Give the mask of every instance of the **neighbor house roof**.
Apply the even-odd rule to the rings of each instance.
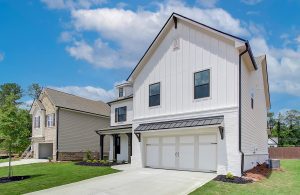
[[[101,101],[96,101],[84,98],[70,94],[56,90],[49,88],[45,88],[43,92],[48,95],[52,103],[57,107],[69,109],[77,111],[85,112],[100,115],[106,116],[110,116],[110,109],[109,105]]]
[[[153,130],[159,130],[170,129],[181,128],[194,127],[203,126],[220,125],[223,123],[224,117],[225,116],[215,116],[213,117],[197,118],[181,120],[168,121],[160,122],[149,123],[141,124],[133,131],[138,132],[143,132]]]
[[[163,38],[168,30],[173,26],[177,27],[177,20],[181,20],[205,30],[213,33],[226,39],[234,41],[236,43],[236,47],[243,48],[241,47],[245,47],[247,48],[247,52],[254,69],[256,70],[257,68],[256,62],[253,55],[251,48],[251,47],[248,41],[244,39],[230,34],[211,27],[204,24],[191,19],[176,13],[172,13],[172,14],[162,28],[148,48],[131,73],[127,79],[127,81],[131,81],[134,76],[135,75],[136,75],[147,61],[151,55],[150,53],[151,53],[157,48],[155,48]]]

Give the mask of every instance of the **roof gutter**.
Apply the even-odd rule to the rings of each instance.
[[[239,151],[241,154],[241,175],[243,174],[244,168],[244,154],[242,150],[241,141],[242,137],[241,126],[241,115],[242,117],[241,110],[241,79],[241,71],[242,57],[245,53],[249,52],[249,44],[247,41],[245,44],[246,48],[243,52],[239,54]]]

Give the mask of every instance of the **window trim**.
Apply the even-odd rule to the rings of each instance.
[[[56,122],[55,117],[55,113],[51,113],[51,114],[46,115],[46,127],[55,127]],[[51,115],[52,120],[48,120]],[[51,123],[48,123],[49,122]]]
[[[127,106],[123,106],[115,108],[115,123],[120,123],[128,121],[127,120]],[[121,121],[119,121],[119,109],[122,109],[120,108],[125,108],[125,114],[124,114],[125,116],[125,120]]]
[[[149,108],[152,108],[161,106],[161,82],[155,82],[157,83],[153,83],[149,84],[149,90],[148,93],[149,91],[148,97],[148,101],[149,99],[148,104]],[[151,98],[150,91],[150,86],[155,85],[155,84],[159,84],[159,103],[160,104],[151,106],[150,103],[150,96]],[[154,95],[153,95],[151,96],[156,96]]]
[[[211,89],[212,73],[211,68],[207,68],[205,69],[204,69],[197,71],[193,73],[193,100],[195,101],[199,100],[203,100],[210,99],[211,97]],[[196,88],[195,77],[197,73],[203,72],[205,71],[209,71],[209,96],[205,97],[197,98],[195,96],[196,94],[195,91],[196,93],[195,88]]]

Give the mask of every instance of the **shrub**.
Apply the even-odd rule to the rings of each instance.
[[[52,162],[53,158],[52,157],[48,157],[49,162]]]
[[[91,162],[95,163],[98,163],[98,160],[95,159]]]
[[[89,151],[86,151],[85,155],[85,159],[88,160],[92,160],[92,152],[88,150]]]
[[[234,175],[232,173],[228,172],[226,175],[226,179],[234,179]]]
[[[86,160],[87,163],[92,163],[92,160]]]

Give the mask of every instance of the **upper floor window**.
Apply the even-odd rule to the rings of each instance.
[[[119,88],[119,97],[123,97],[124,95],[124,89],[123,88]]]
[[[54,114],[50,114],[46,115],[46,127],[51,127],[55,126],[55,114],[53,113]]]
[[[123,107],[115,108],[115,122],[121,122],[126,121],[126,115],[127,107],[125,106]]]
[[[210,96],[210,69],[198,72],[197,71],[194,75],[194,99],[196,99],[208,97]]]
[[[151,84],[149,87],[149,107],[156,106],[160,105],[160,83],[154,83],[156,84]]]
[[[40,128],[40,116],[35,116],[34,119],[34,128]]]

